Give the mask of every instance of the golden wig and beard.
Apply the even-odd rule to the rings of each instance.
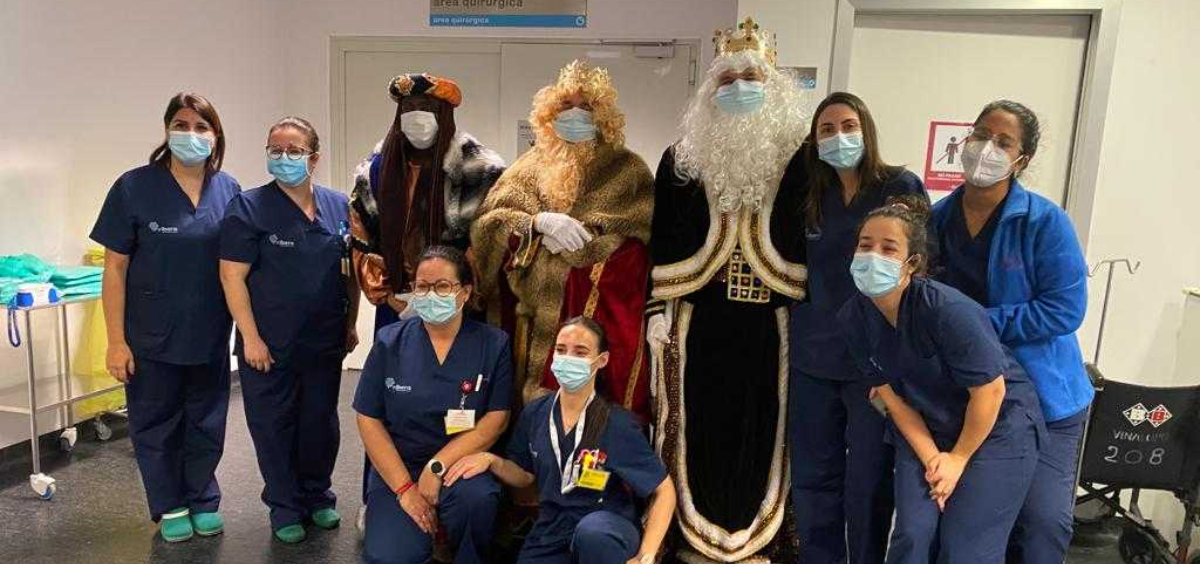
[[[577,198],[586,164],[594,158],[602,144],[616,149],[624,146],[625,117],[617,106],[617,94],[606,69],[592,68],[577,59],[561,70],[557,82],[541,89],[534,97],[529,121],[536,137],[535,156],[537,166],[541,170],[540,195],[549,206],[549,211],[564,213],[569,212]],[[562,140],[554,129],[555,118],[566,109],[565,101],[577,93],[589,105],[597,131],[596,140],[579,143],[572,143]]]

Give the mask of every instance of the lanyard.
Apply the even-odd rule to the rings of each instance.
[[[552,402],[549,417],[549,429],[551,445],[555,456],[556,466],[561,468],[561,494],[568,494],[576,488],[577,474],[574,470],[574,463],[575,453],[579,449],[584,430],[587,410],[595,396],[594,390],[586,401],[583,409],[580,414],[574,430],[574,447],[564,463],[558,437],[558,427],[554,419],[555,410],[561,393],[560,389]]]

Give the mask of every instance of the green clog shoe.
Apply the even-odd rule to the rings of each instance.
[[[160,522],[160,533],[165,542],[174,543],[186,541],[193,537],[194,531],[189,515],[188,509],[184,508],[176,508],[167,513],[162,515]]]
[[[305,540],[307,535],[305,530],[302,525],[296,524],[286,526],[274,531],[275,538],[284,543],[289,544],[296,544]]]
[[[208,513],[199,513],[191,515],[191,523],[197,535],[204,536],[214,536],[223,533],[224,527],[224,522],[222,517],[219,513],[213,512]]]
[[[313,524],[322,529],[329,530],[337,528],[340,524],[340,516],[336,510],[332,508],[327,508],[316,511],[311,517]]]

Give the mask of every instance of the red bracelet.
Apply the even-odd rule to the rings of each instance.
[[[409,490],[415,485],[415,482],[409,481],[404,485],[396,489],[394,492],[398,497],[401,496]]]

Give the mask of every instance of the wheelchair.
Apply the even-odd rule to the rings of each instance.
[[[1089,418],[1079,471],[1079,487],[1087,493],[1076,498],[1076,506],[1097,502],[1103,505],[1109,516],[1120,516],[1124,522],[1117,547],[1123,560],[1129,564],[1200,564],[1200,553],[1188,560],[1193,528],[1200,524],[1198,505],[1200,482],[1200,387],[1147,387],[1107,380],[1093,364],[1086,367],[1097,392]],[[1172,553],[1169,543],[1151,521],[1142,515],[1138,502],[1141,490],[1156,490],[1171,492],[1182,504],[1184,515],[1182,530],[1176,535],[1177,549]],[[1122,506],[1122,491],[1128,491],[1129,507]]]

